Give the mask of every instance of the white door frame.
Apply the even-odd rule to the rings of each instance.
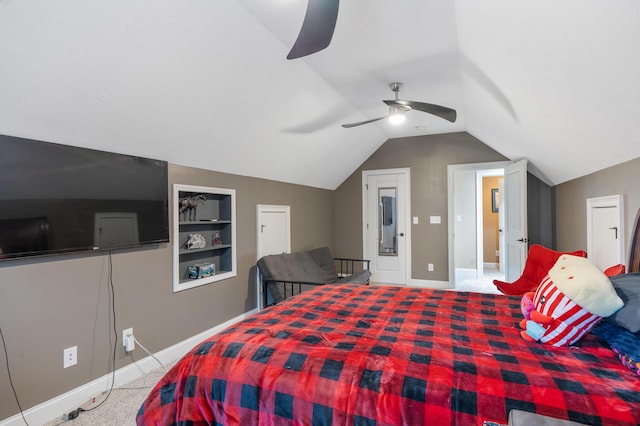
[[[287,205],[269,205],[257,204],[257,212],[256,229],[258,238],[257,239],[257,244],[256,248],[257,258],[258,261],[262,256],[262,248],[260,245],[261,241],[259,237],[261,230],[260,216],[262,213],[266,213],[270,212],[275,213],[286,213],[287,229],[287,245],[286,252],[289,253],[291,252],[291,238],[290,234],[291,224],[291,217],[290,219],[291,211],[291,207]]]
[[[476,171],[477,174],[489,170],[502,169],[512,163],[509,161],[500,161],[496,162],[447,165],[448,177],[448,248],[449,270],[449,288],[455,288],[455,240],[454,236],[455,222],[455,209],[454,200],[455,202],[454,192],[455,172],[460,171]],[[482,261],[477,253],[476,263],[478,264]],[[481,247],[482,241],[477,241],[478,246]],[[480,231],[482,227],[480,222]],[[482,232],[477,230],[476,232]],[[481,218],[476,220],[481,220]]]
[[[476,258],[476,267],[479,279],[484,276],[484,229],[483,224],[484,218],[483,203],[482,199],[483,193],[483,178],[485,177],[504,176],[504,168],[486,169],[482,169],[478,169],[476,173],[476,198],[478,201],[476,205],[477,237],[476,242],[477,245],[476,250],[477,255]]]
[[[588,257],[591,257],[591,253],[595,252],[594,247],[593,234],[592,230],[593,224],[593,210],[599,208],[606,208],[610,207],[618,209],[618,217],[619,227],[618,231],[619,239],[619,264],[626,264],[625,255],[624,211],[624,201],[622,195],[613,195],[586,199],[587,221],[587,251]]]
[[[512,282],[519,278],[523,271],[528,253],[528,245],[527,179],[528,159],[515,160],[505,168],[504,183],[504,197],[505,223],[504,229],[505,239],[505,281]]]
[[[362,173],[362,212],[363,258],[370,259],[367,252],[368,244],[368,235],[367,224],[369,215],[368,208],[368,196],[366,187],[369,176],[388,175],[392,174],[396,175],[400,175],[406,190],[406,195],[404,200],[405,216],[405,229],[397,232],[404,233],[405,249],[405,277],[406,285],[410,285],[412,280],[411,249],[411,234],[410,230],[411,218],[411,197],[410,174],[410,168],[397,168],[393,169],[364,170]]]
[[[282,213],[286,214],[286,233],[287,231],[286,240],[286,253],[291,253],[291,207],[287,205],[268,205],[258,204],[256,210],[256,253],[257,257],[256,261],[265,255],[267,255],[262,253],[263,249],[261,246],[261,239],[260,237],[262,224],[260,219],[262,213]],[[262,291],[261,278],[259,272],[256,266],[256,272],[257,306],[259,310],[263,309],[262,302],[263,296]]]

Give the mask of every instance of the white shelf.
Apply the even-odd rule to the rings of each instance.
[[[178,184],[173,184],[173,214],[173,291],[176,292],[204,285],[237,276],[236,261],[235,195],[235,190]],[[189,277],[188,268],[199,264],[214,264],[216,273],[210,276],[194,279]],[[180,201],[186,197],[191,197],[202,194],[197,204],[195,211],[180,213]],[[204,236],[206,244],[204,248],[186,249],[186,243],[190,234],[197,234]],[[222,241],[214,243],[214,237],[217,233]]]

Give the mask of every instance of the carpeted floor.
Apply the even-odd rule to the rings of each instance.
[[[97,402],[89,401],[81,407],[87,411],[81,412],[75,420],[64,421],[61,417],[48,422],[43,426],[55,426],[59,425],[72,426],[127,426],[136,424],[135,420],[138,410],[146,397],[153,387],[164,374],[166,372],[160,366],[158,369],[154,370],[139,378],[119,388],[114,388],[108,398],[101,406],[97,407],[99,403],[103,400],[107,393],[102,394],[95,397]],[[171,366],[164,366],[168,370]],[[97,406],[95,410],[90,409]]]
[[[456,272],[456,277],[455,290],[460,291],[471,291],[484,293],[501,294],[501,293],[493,284],[494,279],[504,280],[505,278],[504,274],[498,270],[495,264],[486,263],[484,266],[484,270],[483,277],[477,278],[474,270],[472,276],[467,276],[463,273]]]

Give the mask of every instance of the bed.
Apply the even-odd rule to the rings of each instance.
[[[255,314],[198,345],[175,365],[154,388],[140,409],[137,418],[138,425],[202,424],[243,425],[302,424],[325,425],[481,425],[485,420],[506,424],[510,410],[520,410],[592,425],[640,425],[640,377],[624,366],[610,347],[593,334],[586,335],[575,346],[558,348],[527,342],[520,337],[518,324],[522,318],[520,297],[441,290],[340,284],[317,287]]]

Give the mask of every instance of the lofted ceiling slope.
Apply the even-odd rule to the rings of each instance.
[[[636,1],[565,0],[561,2],[512,0],[463,0],[341,1],[334,37],[327,49],[301,59],[285,60],[299,32],[306,8],[305,0],[182,0],[92,1],[0,0],[0,133],[163,159],[172,163],[323,188],[335,189],[388,138],[467,131],[510,159],[528,158],[541,177],[553,185],[638,157],[640,122],[640,7]],[[345,130],[339,125],[387,115],[382,99],[393,99],[388,83],[402,81],[401,98],[445,105],[459,111],[455,124],[421,112],[410,111],[403,126],[393,126],[385,120]]]

